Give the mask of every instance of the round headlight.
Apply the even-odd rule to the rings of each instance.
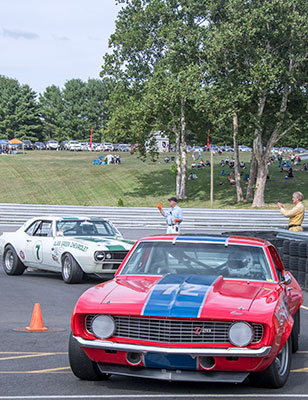
[[[107,259],[111,259],[112,257],[111,253],[107,253],[106,256]]]
[[[246,346],[253,340],[253,335],[254,333],[252,328],[248,323],[244,322],[236,322],[231,325],[231,326],[229,330],[229,337],[230,341],[233,345],[241,347]]]
[[[105,315],[100,315],[95,317],[92,321],[91,325],[92,331],[94,335],[102,339],[105,339],[110,337],[114,334],[115,328],[115,324],[114,320],[111,316]]]
[[[105,256],[105,252],[101,251],[96,251],[94,255],[95,260],[100,262],[105,260],[106,254]]]

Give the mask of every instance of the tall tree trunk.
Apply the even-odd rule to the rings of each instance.
[[[252,206],[255,207],[261,207],[265,205],[264,194],[268,171],[267,161],[271,150],[275,143],[285,135],[291,128],[291,126],[283,132],[280,133],[286,113],[288,101],[288,98],[292,90],[290,85],[285,82],[284,84],[280,106],[279,114],[274,129],[268,142],[265,151],[262,142],[262,132],[259,123],[258,132],[254,141],[254,151],[258,165],[258,170],[255,194]],[[259,122],[264,109],[266,98],[264,94],[259,101],[258,112]],[[291,58],[289,62],[289,71],[292,72],[294,65],[294,60]],[[292,125],[297,123],[300,119],[299,117]]]
[[[181,159],[180,142],[181,136],[179,131],[175,128],[174,130],[175,134],[176,144],[176,197],[179,198],[181,191]]]
[[[186,129],[186,122],[185,107],[186,99],[182,97],[181,102],[181,147],[180,145],[181,151],[181,155],[180,159],[181,165],[181,186],[179,195],[179,199],[186,199],[187,197],[187,189],[186,191],[187,185],[187,149],[186,138],[187,134]]]
[[[235,165],[234,163],[235,173],[236,188],[237,198],[237,202],[243,202],[244,198],[243,197],[243,193],[241,184],[240,167],[239,155],[238,144],[238,116],[236,112],[234,112],[233,117],[233,137],[234,155]]]
[[[256,158],[254,152],[252,152],[252,155],[250,165],[249,179],[246,194],[246,201],[248,202],[252,202],[253,200],[253,189],[255,182],[257,174],[257,170],[258,166]]]
[[[260,162],[258,164],[258,171],[257,176],[256,187],[252,207],[262,207],[265,205],[264,198],[264,194],[267,178],[268,172],[267,159],[265,158]]]
[[[251,170],[253,176],[250,176],[251,186],[251,196],[252,194],[252,187],[254,186],[256,175],[257,177],[256,183],[253,202],[252,207],[260,207],[264,206],[264,193],[267,175],[267,157],[264,156],[264,151],[262,139],[262,135],[261,120],[264,110],[267,98],[264,89],[261,94],[258,102],[257,125],[255,132],[255,138],[253,144],[253,156],[256,162],[256,166],[252,165]],[[265,181],[263,181],[263,174],[266,172]],[[264,161],[265,163],[266,171],[264,169]],[[253,173],[255,169],[255,174]]]

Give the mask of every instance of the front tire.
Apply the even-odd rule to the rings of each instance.
[[[102,380],[107,380],[110,376],[109,374],[105,374],[100,372],[98,367],[96,363],[89,359],[76,340],[71,332],[69,342],[69,358],[70,366],[74,375],[80,379],[85,380],[95,381]]]
[[[25,266],[20,260],[15,250],[12,245],[7,245],[4,251],[3,258],[3,268],[7,275],[20,275],[24,272],[26,267]]]
[[[283,386],[286,382],[290,373],[292,353],[292,341],[290,337],[289,338],[280,352],[269,367],[263,371],[250,374],[250,380],[253,385],[261,387],[274,388],[279,388]]]
[[[73,257],[71,254],[68,253],[63,256],[62,261],[62,277],[65,283],[72,284],[76,283],[80,283],[83,279],[84,273],[81,268],[77,262]]]

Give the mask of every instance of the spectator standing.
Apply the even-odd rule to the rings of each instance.
[[[160,202],[157,206],[158,210],[159,210],[163,217],[165,217],[167,225],[167,229],[166,233],[169,234],[175,234],[173,233],[179,234],[180,232],[180,224],[183,220],[183,212],[181,208],[177,205],[178,201],[179,200],[175,197],[171,197],[168,199],[170,207],[167,212],[162,209],[162,205]]]
[[[294,192],[292,197],[292,201],[295,206],[290,210],[286,209],[284,205],[278,201],[277,205],[280,210],[281,214],[282,214],[287,217],[289,217],[289,229],[290,231],[301,232],[303,231],[302,224],[304,217],[305,208],[302,202],[304,197],[302,193],[300,192]]]

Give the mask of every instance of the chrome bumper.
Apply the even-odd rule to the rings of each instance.
[[[106,350],[111,350],[129,352],[149,353],[170,354],[189,355],[193,357],[200,356],[214,356],[231,357],[229,356],[238,357],[264,357],[268,355],[271,349],[271,346],[265,346],[258,349],[238,348],[186,348],[162,347],[142,345],[127,344],[112,342],[101,340],[86,340],[80,337],[73,336],[82,347]]]

